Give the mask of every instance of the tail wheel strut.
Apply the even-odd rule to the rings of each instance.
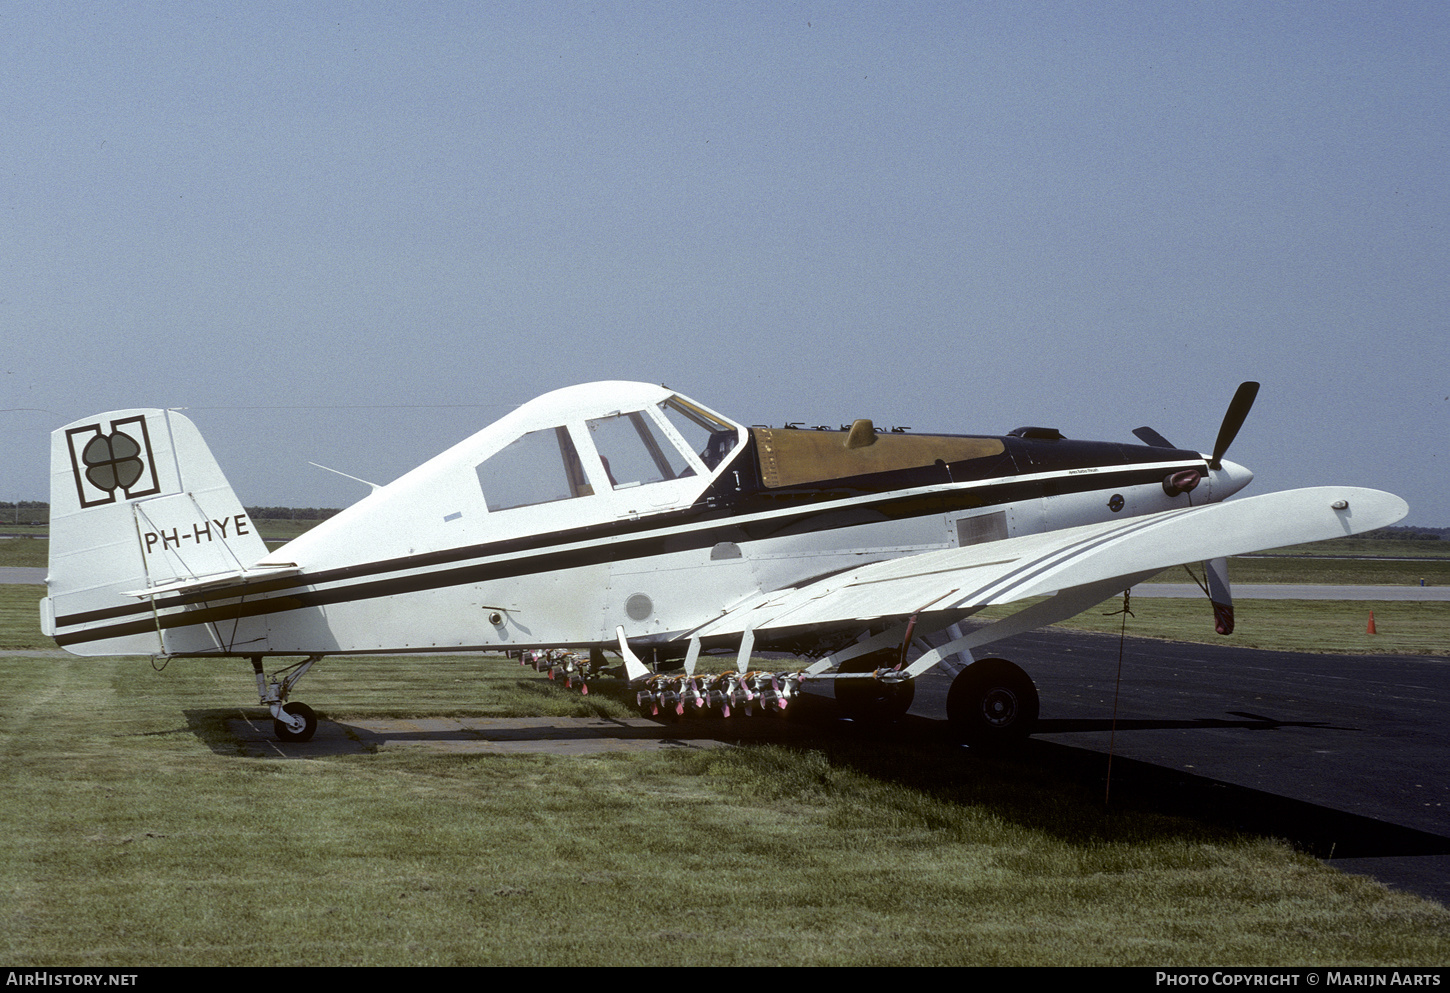
[[[313,710],[305,704],[298,702],[286,702],[291,690],[322,656],[314,655],[273,675],[269,681],[263,670],[263,656],[255,656],[251,659],[257,681],[260,702],[268,707],[274,719],[274,732],[279,741],[299,743],[309,741],[316,731],[317,719]]]

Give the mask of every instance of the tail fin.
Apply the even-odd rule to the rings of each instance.
[[[70,652],[82,655],[161,654],[167,646],[146,590],[180,581],[192,581],[242,572],[268,553],[264,544],[192,421],[174,411],[140,409],[109,412],[62,427],[51,435],[51,512],[48,596],[41,604],[42,630]]]

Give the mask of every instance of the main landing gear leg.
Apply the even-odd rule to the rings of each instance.
[[[899,719],[906,714],[914,699],[914,680],[904,677],[884,679],[878,678],[836,679],[833,685],[838,706],[844,715],[854,720],[870,723],[888,723]],[[856,657],[841,664],[838,671],[843,674],[861,674],[885,672],[892,676],[898,675],[893,670],[900,657],[899,649],[889,649]]]
[[[316,654],[289,668],[280,671],[268,682],[262,666],[263,656],[255,656],[251,659],[257,681],[260,702],[268,707],[274,719],[274,733],[281,742],[305,742],[313,738],[317,725],[317,719],[311,708],[301,702],[286,702],[292,688],[321,656]]]

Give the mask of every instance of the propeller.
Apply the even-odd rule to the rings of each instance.
[[[1234,395],[1226,412],[1217,437],[1209,464],[1210,469],[1217,470],[1222,468],[1222,458],[1240,430],[1255,400],[1260,387],[1260,383],[1251,381],[1241,383]]]
[[[1208,465],[1209,470],[1221,470],[1223,457],[1245,422],[1260,389],[1260,383],[1250,381],[1239,384],[1224,416]],[[1234,629],[1234,611],[1226,557],[1205,561],[1206,583],[1205,591],[1213,606],[1216,631],[1221,635],[1230,635]],[[1169,475],[1163,482],[1165,492],[1172,498],[1197,487],[1200,473],[1194,470]],[[1164,448],[1175,447],[1153,428],[1144,426],[1134,430],[1133,434],[1149,446]]]
[[[1215,470],[1222,468],[1222,458],[1242,427],[1255,400],[1260,387],[1260,383],[1251,381],[1240,384],[1224,416],[1208,467]],[[1148,446],[1173,449],[1178,448],[1150,426],[1135,428],[1132,433]]]

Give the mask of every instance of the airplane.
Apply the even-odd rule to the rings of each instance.
[[[984,747],[1007,747],[1030,734],[1039,711],[1038,691],[1025,670],[987,650],[1003,638],[1080,613],[1169,567],[1203,561],[1218,632],[1234,627],[1226,557],[1373,530],[1404,518],[1406,502],[1379,490],[1337,485],[1301,489],[1224,502],[1252,480],[1252,472],[1223,458],[1259,392],[1257,382],[1238,387],[1209,454],[1178,448],[1149,427],[1134,431],[1140,444],[1073,440],[1054,428],[1024,426],[1001,436],[922,434],[857,420],[841,427],[746,427],[664,386],[614,380],[568,387],[540,396],[273,551],[268,549],[192,421],[175,410],[130,408],[81,419],[52,432],[51,546],[41,626],[61,647],[78,655],[248,658],[280,741],[306,742],[317,728],[316,714],[291,696],[306,671],[325,656],[394,653],[530,653],[540,668],[560,665],[585,679],[605,668],[605,651],[617,654],[642,706],[652,709],[788,709],[806,681],[831,680],[841,710],[856,720],[890,721],[911,706],[915,678],[938,665],[953,675],[947,702],[948,723],[961,741]],[[771,651],[809,659],[798,672],[753,671],[751,658]],[[736,656],[733,673],[695,675],[705,652]],[[1017,611],[983,624],[973,614],[1001,603]],[[268,657],[288,663],[270,677],[263,668]]]

